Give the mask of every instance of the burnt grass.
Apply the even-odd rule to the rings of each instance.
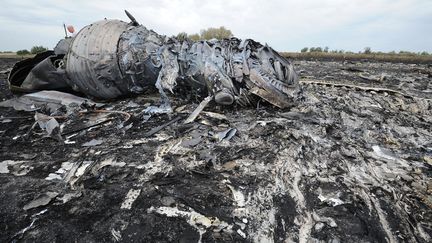
[[[38,241],[51,242],[198,242],[276,242],[314,240],[321,242],[430,242],[432,235],[432,198],[431,165],[432,161],[431,68],[428,64],[410,64],[361,61],[298,61],[294,63],[302,79],[398,90],[406,95],[308,83],[301,83],[301,91],[292,108],[281,110],[261,101],[256,107],[223,107],[212,104],[205,110],[225,115],[223,119],[207,114],[201,114],[194,123],[186,125],[181,123],[197,105],[186,98],[171,96],[174,113],[144,117],[143,109],[149,105],[158,104],[157,96],[125,98],[106,104],[107,109],[129,112],[132,118],[125,122],[121,115],[111,114],[101,118],[109,121],[93,128],[82,129],[91,116],[77,116],[59,120],[64,126],[62,141],[45,135],[37,125],[32,129],[34,113],[0,107],[0,163],[6,163],[7,172],[0,173],[0,242]],[[66,162],[79,166],[90,164],[81,175],[72,173],[72,180],[67,180],[68,168],[62,175],[59,171]],[[0,74],[0,101],[17,96],[8,90],[6,74]],[[24,206],[48,192],[58,193],[46,203],[24,211]],[[217,133],[228,128],[236,128],[236,135],[230,139],[218,140]],[[140,190],[129,209],[122,207],[130,190]],[[182,119],[147,137],[153,128],[166,123],[178,116]],[[17,60],[0,58],[0,71],[10,68]],[[81,146],[92,139],[102,140],[102,144],[88,147]],[[201,221],[189,216],[192,211],[210,221]],[[60,174],[61,178],[46,180],[53,173]],[[162,212],[167,208],[176,212],[173,216]],[[74,143],[63,143],[69,135]]]

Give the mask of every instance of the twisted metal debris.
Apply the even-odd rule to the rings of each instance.
[[[173,37],[169,38],[160,35],[140,25],[130,14],[126,12],[132,22],[128,23],[118,20],[103,20],[84,27],[73,39],[65,39],[60,42],[53,53],[38,58],[31,64],[36,66],[30,69],[28,64],[17,64],[9,78],[11,86],[29,90],[46,89],[71,88],[90,97],[102,99],[112,99],[118,97],[151,92],[156,87],[162,96],[163,104],[169,106],[169,101],[165,92],[167,90],[174,94],[176,88],[186,90],[192,94],[201,97],[212,96],[218,104],[229,105],[236,103],[245,106],[253,103],[254,95],[259,97],[280,108],[291,106],[298,86],[298,78],[291,63],[268,46],[249,39],[242,41],[236,38],[193,42],[189,40],[179,40]],[[22,66],[26,67],[24,72]]]

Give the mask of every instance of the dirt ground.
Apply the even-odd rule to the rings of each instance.
[[[280,110],[260,101],[256,107],[226,107],[210,104],[194,123],[183,124],[183,120],[192,112],[199,102],[183,97],[171,97],[174,113],[149,116],[143,112],[144,108],[159,102],[158,97],[133,97],[107,103],[103,109],[111,113],[84,112],[60,117],[56,120],[62,125],[61,137],[47,137],[37,125],[33,128],[35,112],[26,112],[0,107],[0,242],[18,241],[75,242],[380,242],[432,242],[432,67],[426,64],[400,64],[365,62],[340,62],[296,61],[295,66],[301,77],[301,92],[292,109]],[[7,74],[0,74],[0,101],[13,97],[6,84]],[[16,60],[0,58],[0,71],[10,68]]]

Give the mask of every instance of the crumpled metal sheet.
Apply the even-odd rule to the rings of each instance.
[[[73,39],[72,37],[67,37],[63,39],[62,39],[58,42],[54,48],[54,53],[58,55],[62,55],[60,54],[66,55],[68,52]]]
[[[64,64],[63,59],[64,55],[52,55],[36,65],[30,72],[22,83],[21,87],[27,90],[69,90],[70,92],[70,87],[67,83],[67,78],[65,70],[61,68]]]
[[[80,97],[67,93],[56,91],[48,90],[27,94],[22,96],[0,102],[0,107],[10,107],[16,109],[14,110],[33,111],[40,110],[41,108],[45,108],[51,113],[53,113],[63,106],[68,106],[72,104],[77,105],[81,105],[85,103],[89,105],[93,105],[100,108],[103,104],[94,102],[88,99]]]
[[[36,112],[35,115],[35,120],[41,129],[45,131],[47,133],[47,137],[48,136],[54,135],[53,133],[57,133],[55,135],[59,135],[61,128],[60,130],[60,125],[57,120],[53,117],[45,115],[41,113]]]
[[[10,88],[12,91],[27,92],[32,92],[42,90],[51,90],[72,91],[67,81],[68,78],[64,69],[64,54],[55,54],[52,50],[37,54],[35,57],[18,62],[11,71],[8,79]]]
[[[32,90],[26,90],[26,89],[22,87],[22,85],[24,81],[29,74],[32,69],[38,64],[47,58],[55,54],[54,53],[53,51],[45,51],[47,52],[43,52],[36,55],[32,58],[26,59],[16,63],[13,67],[8,76],[8,81],[11,91],[19,91],[23,92],[30,91]]]

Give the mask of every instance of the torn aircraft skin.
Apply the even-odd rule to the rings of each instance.
[[[30,91],[52,89],[69,89],[94,98],[106,100],[134,94],[144,94],[154,91],[154,86],[158,89],[162,97],[163,104],[169,106],[169,101],[165,91],[185,90],[201,98],[213,96],[216,103],[223,105],[239,104],[243,106],[253,104],[253,96],[257,96],[280,108],[291,107],[298,90],[298,78],[291,63],[271,48],[249,39],[242,41],[236,38],[195,42],[162,36],[142,26],[126,11],[132,22],[128,23],[118,20],[103,20],[84,27],[77,35],[60,41],[54,51],[38,55],[33,59],[17,63],[9,76],[11,90]]]

